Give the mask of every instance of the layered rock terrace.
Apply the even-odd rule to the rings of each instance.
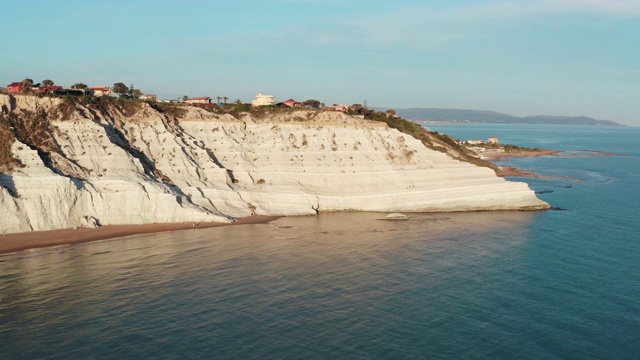
[[[133,110],[114,106],[91,106],[62,99],[0,95],[3,127],[0,131],[10,144],[10,159],[0,171],[0,233],[7,233],[101,225],[213,221],[226,222],[252,215],[314,215],[321,212],[344,211],[415,212],[545,209],[549,205],[538,199],[525,183],[508,181],[495,175],[493,170],[453,159],[444,153],[426,147],[421,141],[379,122],[369,121],[341,113],[306,110],[267,113],[259,118],[246,113],[236,117],[229,114],[217,114],[195,107],[184,107],[185,112],[179,119],[144,103],[138,103]]]

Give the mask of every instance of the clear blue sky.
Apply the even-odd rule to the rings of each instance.
[[[369,105],[393,108],[428,107],[492,110],[517,115],[583,115],[640,126],[640,0],[549,0],[461,1],[301,0],[226,0],[50,1],[22,0],[4,2],[0,9],[0,21],[4,30],[0,60],[0,86],[29,77],[38,82],[51,78],[57,85],[69,86],[79,81],[91,86],[123,82],[165,98],[187,96],[226,96],[231,100],[251,101],[258,92],[275,95],[277,100],[314,98],[326,103],[361,103],[366,99]]]

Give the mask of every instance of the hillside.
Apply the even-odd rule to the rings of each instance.
[[[314,215],[321,212],[344,211],[402,211],[409,212],[546,209],[548,205],[538,199],[525,183],[511,182],[496,176],[493,170],[452,158],[460,155],[458,150],[448,145],[450,138],[436,133],[418,132],[419,140],[381,122],[336,112],[266,109],[254,112],[218,113],[192,106],[100,99],[92,100],[0,95],[0,225],[0,231],[4,233],[103,225],[214,221],[225,222],[252,215]],[[408,127],[412,123],[396,120],[388,122],[396,127]]]
[[[623,126],[623,125],[612,121],[604,120],[598,120],[584,116],[575,117],[561,116],[549,116],[543,115],[537,116],[519,117],[502,113],[490,111],[454,109],[424,108],[407,108],[405,109],[396,109],[398,115],[408,119],[415,120],[443,121],[450,122],[489,123],[524,124],[544,124],[567,125],[583,125],[606,126]]]

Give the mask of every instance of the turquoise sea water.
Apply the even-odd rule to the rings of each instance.
[[[550,179],[514,179],[528,182],[541,198],[564,211],[413,214],[410,221],[394,222],[376,220],[385,214],[358,213],[328,214],[317,217],[283,218],[269,224],[237,226],[141,236],[0,255],[0,359],[65,359],[210,358],[263,359],[267,358],[528,359],[637,359],[640,355],[640,128],[487,125],[429,126],[464,140],[498,135],[502,143],[566,150],[599,150],[625,156],[605,157],[557,157],[512,159],[508,164],[547,175]]]

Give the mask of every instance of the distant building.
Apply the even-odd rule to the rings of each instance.
[[[275,96],[271,95],[265,95],[261,93],[259,93],[256,97],[256,99],[252,101],[252,105],[255,106],[264,106],[275,105]]]
[[[495,145],[499,145],[499,138],[497,137],[489,137],[487,141],[487,143]]]
[[[294,107],[298,107],[302,105],[302,103],[298,101],[292,99],[288,99],[288,100],[282,102],[281,104],[292,108]]]
[[[32,88],[32,90],[34,93],[38,93],[42,94],[47,93],[53,93],[61,91],[62,87],[63,86],[52,85],[54,86],[46,86],[42,87]]]
[[[477,139],[472,139],[474,140],[470,140],[466,141],[466,144],[471,145],[480,145],[485,144],[485,141]]]
[[[9,93],[21,93],[23,89],[22,84],[19,82],[14,82],[8,85],[7,84],[6,91]]]
[[[95,86],[90,89],[90,93],[91,95],[96,97],[105,96],[115,97],[115,94],[111,88],[107,86]]]
[[[211,98],[207,96],[208,97],[198,97],[190,98],[185,101],[186,103],[195,104],[210,104],[211,102]]]
[[[347,113],[349,109],[349,106],[345,105],[334,105],[332,106],[323,108],[325,109],[323,110],[335,111]]]
[[[140,96],[140,100],[144,100],[157,102],[158,101],[157,96],[158,95],[152,94],[144,94]]]

